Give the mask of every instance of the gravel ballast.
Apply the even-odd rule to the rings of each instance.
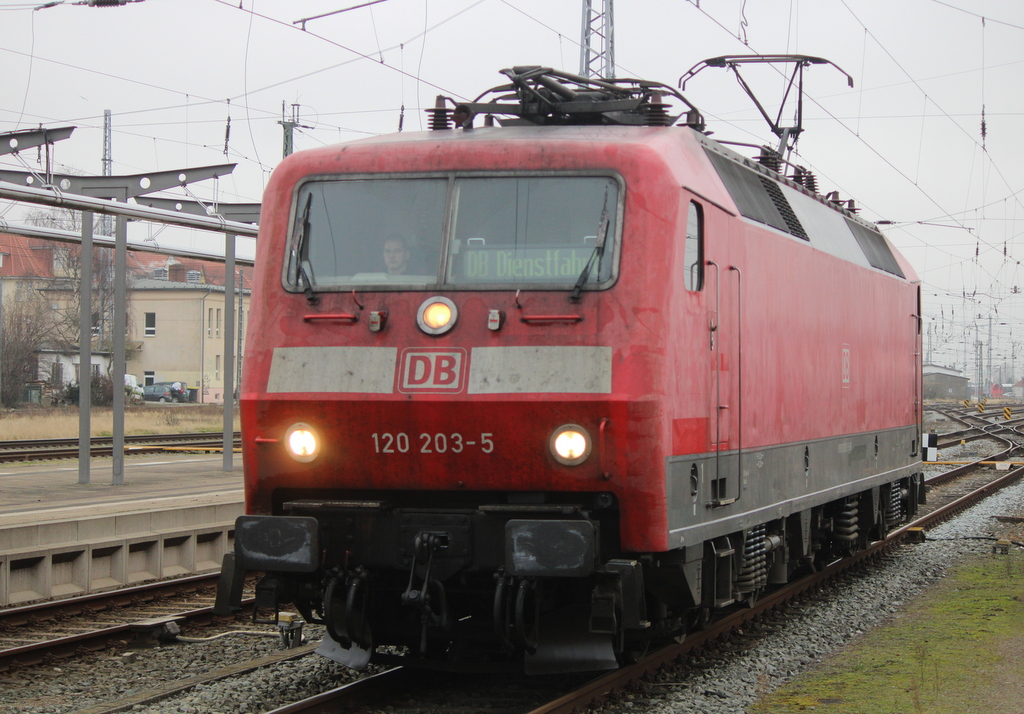
[[[886,623],[899,614],[904,606],[923,590],[937,581],[965,557],[991,552],[992,542],[968,539],[993,534],[996,515],[1019,515],[1024,497],[1024,484],[1015,484],[929,532],[929,538],[954,540],[931,540],[919,545],[906,545],[862,572],[845,575],[819,594],[786,610],[786,616],[771,616],[762,627],[752,629],[718,648],[717,652],[697,656],[674,669],[661,671],[644,695],[633,694],[597,710],[607,714],[639,710],[651,714],[697,711],[707,714],[741,714],[759,698],[847,644],[872,627]]]

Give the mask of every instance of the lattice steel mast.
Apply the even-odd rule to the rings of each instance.
[[[613,0],[583,0],[580,65],[579,74],[584,77],[615,78],[613,7]]]

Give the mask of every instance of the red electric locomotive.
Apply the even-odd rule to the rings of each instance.
[[[294,154],[275,170],[264,197],[241,402],[247,514],[237,521],[234,572],[263,571],[256,600],[268,608],[289,604],[329,631],[319,652],[352,667],[395,656],[430,666],[514,666],[541,673],[614,667],[623,653],[685,630],[721,609],[750,602],[764,589],[865,545],[914,513],[922,496],[919,289],[915,273],[872,224],[781,172],[774,151],[753,162],[708,137],[698,114],[674,88],[631,80],[593,81],[543,68],[514,68],[493,96],[451,112],[442,104],[433,113],[431,131],[390,135]]]

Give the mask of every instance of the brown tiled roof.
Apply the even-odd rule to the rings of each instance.
[[[0,271],[0,277],[30,277],[53,278],[52,250],[56,243],[48,240],[0,233],[0,253],[4,254]],[[199,271],[202,284],[224,286],[225,268],[223,263],[198,259],[128,251],[128,269],[138,277],[150,277],[155,268],[167,268],[169,280],[186,282],[188,271]],[[251,289],[252,267],[236,268],[236,287],[241,273],[244,289]],[[174,275],[180,272],[180,277]]]
[[[0,233],[0,253],[4,253],[0,273],[0,277],[31,277],[50,278],[54,277],[53,273],[52,254],[53,243],[42,239]]]
[[[170,256],[158,254],[130,252],[128,262],[129,269],[139,277],[150,277],[156,268],[166,268],[168,272],[168,278],[172,281],[185,282],[187,273],[191,271],[198,271],[202,275],[201,282],[205,284],[223,286],[225,281],[225,265],[222,263],[192,258]],[[239,269],[236,265],[236,287],[239,282],[239,274],[244,282],[243,289],[250,289],[253,268],[249,267]],[[180,271],[180,278],[174,275]]]

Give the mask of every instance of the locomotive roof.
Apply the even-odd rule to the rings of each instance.
[[[876,226],[858,216],[851,202],[821,195],[815,190],[758,161],[745,156],[698,130],[691,127],[582,125],[514,125],[500,126],[468,127],[464,129],[433,130],[393,133],[359,139],[341,144],[310,150],[304,153],[335,153],[339,147],[348,148],[390,145],[416,145],[427,143],[525,142],[594,142],[624,144],[647,144],[661,142],[667,133],[685,133],[691,135],[708,151],[813,198],[831,209],[843,214],[869,230],[878,231]]]
[[[602,80],[586,78],[543,67],[516,67],[502,71],[511,82],[488,90],[472,102],[448,109],[448,99],[440,96],[430,114],[431,131],[388,134],[301,153],[305,156],[285,163],[306,162],[300,173],[316,174],[315,165],[334,166],[340,152],[365,158],[350,165],[379,172],[382,163],[366,156],[388,146],[392,171],[423,170],[491,170],[518,168],[516,159],[500,148],[514,142],[527,145],[519,159],[546,146],[562,145],[570,155],[572,142],[603,144],[645,146],[666,157],[666,166],[684,165],[702,177],[712,176],[707,167],[709,161],[721,182],[701,181],[699,194],[729,212],[775,228],[837,257],[905,279],[917,280],[911,268],[884,238],[876,226],[858,217],[852,201],[840,201],[837,192],[824,196],[818,193],[814,175],[795,165],[792,177],[784,174],[789,163],[772,147],[752,147],[760,153],[757,160],[749,159],[706,135],[702,114],[678,91],[660,83],[629,79]],[[604,159],[605,154],[590,152],[590,157],[574,156],[580,168],[596,168],[590,158]],[[481,114],[488,118],[484,127],[473,127],[472,116]],[[677,153],[674,161],[667,156],[691,141],[691,150]],[[666,98],[683,111],[674,115]],[[816,59],[799,56],[799,62]],[[469,151],[453,151],[457,145]]]

